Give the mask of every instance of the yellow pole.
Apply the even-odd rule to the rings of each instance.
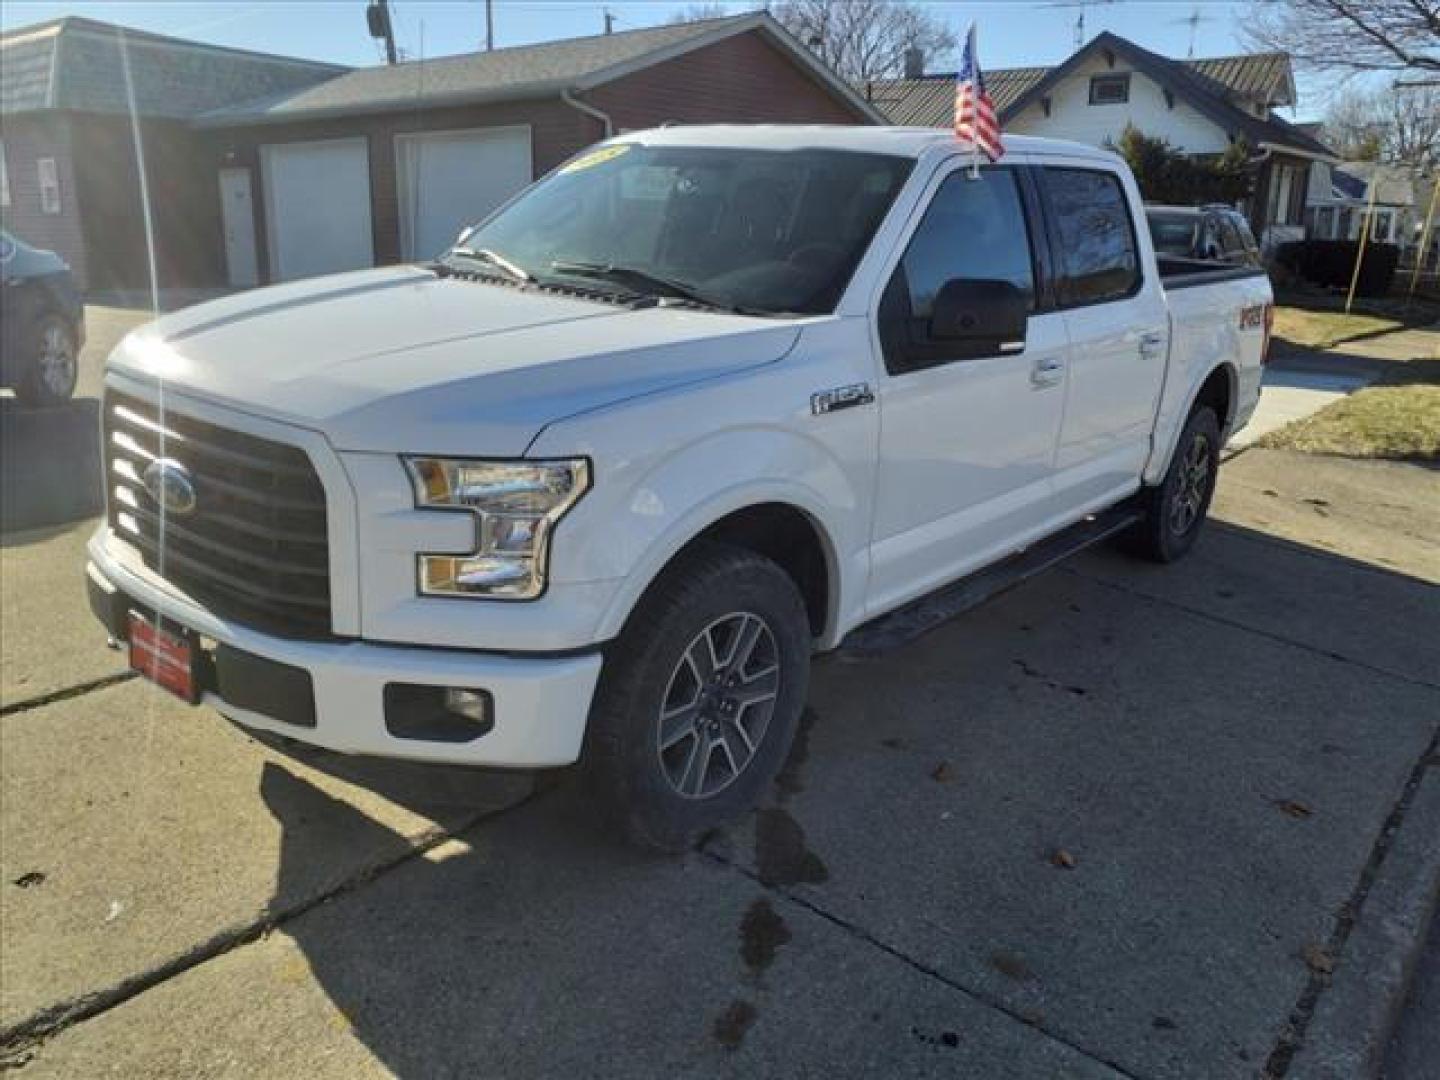
[[[1369,182],[1369,190],[1366,209],[1362,221],[1362,228],[1355,266],[1353,271],[1344,313],[1349,316],[1362,265],[1370,231],[1376,194],[1379,185],[1378,169],[1372,172]]]
[[[1440,199],[1440,177],[1437,181],[1432,191],[1432,195],[1424,224],[1416,257],[1416,264],[1413,270],[1408,292],[1407,302],[1412,301],[1428,249],[1428,245],[1432,226],[1436,212],[1437,203]]]

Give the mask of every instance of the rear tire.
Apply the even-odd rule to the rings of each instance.
[[[59,314],[49,313],[42,317],[28,346],[28,367],[15,389],[16,396],[23,405],[30,407],[54,406],[66,401],[73,395],[78,375],[78,358],[74,332]]]
[[[788,755],[807,695],[811,644],[807,611],[794,581],[774,562],[745,549],[705,542],[681,558],[652,585],[607,656],[587,730],[582,768],[596,805],[633,844],[667,852],[684,850],[705,832],[735,820],[758,802]]]
[[[1193,545],[1207,516],[1217,481],[1221,432],[1215,412],[1209,405],[1198,405],[1192,412],[1178,440],[1168,469],[1160,485],[1142,490],[1140,500],[1146,516],[1123,536],[1125,545],[1132,553],[1159,563],[1170,563],[1184,556]]]

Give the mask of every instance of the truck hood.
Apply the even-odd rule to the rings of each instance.
[[[322,432],[338,450],[520,457],[544,426],[580,412],[777,360],[792,348],[800,332],[792,323],[665,306],[633,310],[592,300],[435,275],[418,267],[399,267],[341,275],[249,292],[172,314],[129,336],[109,359],[110,370],[146,381],[162,380],[175,391]]]

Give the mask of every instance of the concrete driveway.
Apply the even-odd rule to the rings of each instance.
[[[0,1044],[28,1076],[593,1076],[1356,1077],[1377,1062],[1440,880],[1440,473],[1250,449],[1225,465],[1215,523],[1187,562],[1161,569],[1097,550],[883,657],[819,662],[803,737],[765,807],[682,860],[643,858],[597,833],[571,780],[537,790],[526,776],[430,772],[271,749],[124,676],[82,607],[79,548],[85,526],[7,538],[4,548],[4,715],[0,722]]]

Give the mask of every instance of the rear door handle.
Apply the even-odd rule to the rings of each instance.
[[[1036,359],[1033,365],[1030,378],[1034,388],[1044,388],[1058,384],[1063,377],[1064,363],[1061,358],[1053,356],[1043,356]]]
[[[1141,334],[1139,341],[1139,350],[1144,359],[1153,359],[1163,351],[1165,344],[1165,336],[1157,332]]]

